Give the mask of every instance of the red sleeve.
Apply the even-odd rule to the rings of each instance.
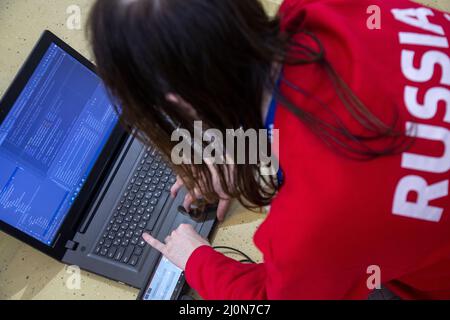
[[[369,291],[365,286],[367,277],[366,268],[370,263],[366,262],[367,248],[363,244],[358,248],[354,244],[354,238],[345,235],[351,232],[354,225],[350,222],[348,226],[338,229],[331,228],[324,234],[320,225],[325,224],[325,220],[307,219],[315,214],[309,214],[295,210],[299,218],[293,218],[293,208],[278,201],[276,210],[272,211],[256,237],[258,245],[263,252],[265,262],[261,264],[243,264],[227,257],[208,246],[199,247],[191,256],[186,267],[186,276],[188,283],[206,300],[259,300],[298,299],[366,299]],[[284,230],[281,234],[273,230]]]
[[[267,299],[266,288],[266,273],[264,264],[243,264],[227,257],[208,246],[204,246],[199,248],[193,253],[188,262],[185,271],[187,280],[191,287],[195,288],[204,299],[255,300],[260,300]]]

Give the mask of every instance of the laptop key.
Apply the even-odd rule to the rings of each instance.
[[[107,254],[108,250],[108,248],[104,247],[103,247],[100,252],[101,255],[104,256]]]
[[[111,259],[113,259],[117,250],[117,247],[111,247],[108,252],[107,257]]]
[[[125,237],[129,239],[132,237],[133,233],[134,232],[130,230],[126,232]]]
[[[135,245],[129,245],[126,250],[122,259],[122,263],[123,262],[127,264],[129,261],[133,253],[135,247],[133,246]]]
[[[138,244],[139,247],[145,247],[146,245],[146,244],[145,240],[141,239]]]
[[[142,229],[145,229],[147,225],[147,222],[143,221],[144,222],[139,223],[138,227]]]
[[[135,265],[137,264],[139,260],[139,256],[134,255],[130,260],[129,264],[133,266],[137,266]]]
[[[143,248],[142,248],[138,246],[138,247],[135,248],[134,254],[139,256],[140,255],[143,253]]]
[[[112,243],[113,242],[109,239],[108,239],[104,242],[104,246],[107,248],[111,247]]]
[[[139,237],[133,237],[131,241],[131,244],[136,245],[137,245],[139,241]]]
[[[137,207],[134,206],[132,207],[128,210],[128,213],[134,215],[137,211]]]
[[[115,260],[120,261],[122,258],[125,251],[125,248],[123,247],[119,247],[117,251],[114,258]]]

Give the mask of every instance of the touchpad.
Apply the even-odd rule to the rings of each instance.
[[[202,222],[198,222],[194,221],[185,211],[183,207],[183,211],[181,211],[182,206],[180,209],[179,207],[178,213],[176,217],[172,226],[172,230],[176,230],[181,224],[188,224],[192,225],[197,232],[199,232],[201,228],[203,221]]]

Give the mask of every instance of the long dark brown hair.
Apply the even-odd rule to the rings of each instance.
[[[219,129],[225,136],[226,129],[264,129],[261,113],[264,92],[273,91],[278,102],[293,113],[325,143],[337,153],[360,160],[369,160],[401,151],[404,144],[403,135],[395,130],[396,123],[385,124],[378,118],[360,101],[327,61],[325,49],[314,34],[295,25],[285,31],[280,29],[280,17],[270,18],[258,0],[96,0],[88,24],[89,35],[99,73],[111,93],[119,102],[118,110],[125,125],[134,131],[143,142],[155,144],[168,159],[176,143],[171,141],[172,132],[178,128],[188,129],[193,134],[194,120],[202,120],[206,127]],[[334,121],[325,121],[291,102],[276,89],[273,68],[274,63],[294,65],[319,64],[330,84],[334,86],[337,98],[363,129],[364,134],[351,132],[334,111],[323,105]],[[228,170],[226,165],[215,165],[225,195],[238,199],[247,209],[268,205],[280,187],[275,176],[261,176],[259,164],[235,165],[234,170]],[[189,189],[199,188],[208,201],[217,201],[218,197],[213,187],[212,177],[208,165],[180,165],[175,168]],[[167,98],[169,92],[178,95],[195,110],[194,115]],[[312,103],[320,104],[319,100],[283,78],[284,84],[308,97]],[[300,33],[316,45],[307,45],[293,38]],[[375,147],[371,142],[384,140]],[[226,181],[233,181],[232,186]]]

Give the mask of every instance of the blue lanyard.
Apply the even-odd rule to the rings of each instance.
[[[270,103],[268,112],[265,123],[265,127],[268,131],[268,136],[270,141],[273,142],[273,134],[275,118],[277,107],[277,102],[275,97],[275,93],[275,89]],[[281,168],[278,171],[277,175],[279,184],[282,184],[283,180],[283,176]],[[279,88],[281,83],[282,73],[281,73],[276,83],[276,88]]]
[[[274,95],[272,98],[271,103],[270,102],[268,113],[266,118],[265,127],[268,131],[268,136],[269,134],[270,141],[272,141],[273,133],[275,118],[276,111],[277,107],[277,102]]]

